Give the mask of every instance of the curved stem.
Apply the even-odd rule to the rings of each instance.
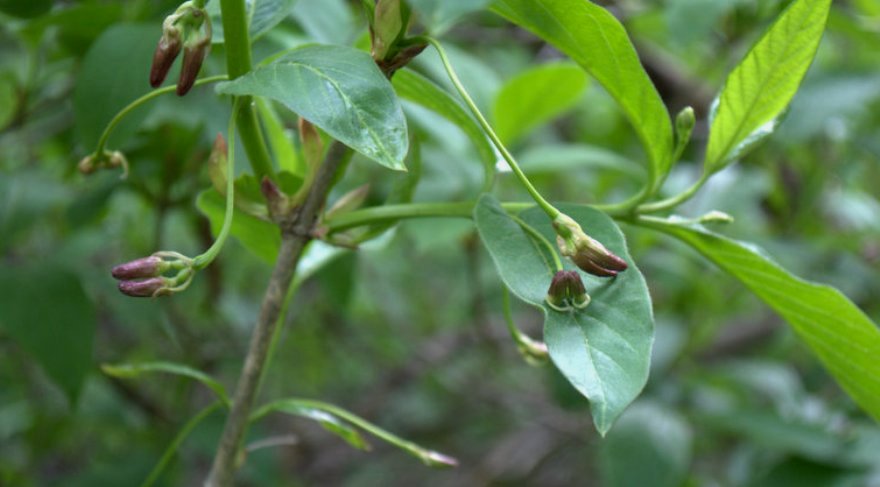
[[[431,44],[438,52],[447,74],[458,92],[478,122],[522,184],[536,202],[547,214],[552,221],[561,213],[541,195],[528,179],[514,158],[507,149],[467,92],[453,68],[442,46],[434,38],[424,36],[413,39]]]
[[[147,102],[162,95],[172,93],[176,91],[176,86],[167,86],[150,92],[135,100],[116,114],[107,125],[98,142],[94,153],[96,156],[101,154],[104,150],[106,143],[116,126],[131,112]],[[210,83],[227,80],[229,78],[225,75],[218,75],[197,80],[193,86],[198,86]]]
[[[200,270],[208,266],[218,255],[230,233],[234,216],[234,173],[235,138],[237,114],[241,105],[241,98],[239,97],[234,102],[228,126],[227,137],[228,143],[226,177],[226,204],[223,224],[217,237],[211,246],[203,253],[197,256],[193,260],[193,269]]]
[[[683,192],[670,198],[652,203],[641,205],[636,208],[636,213],[653,213],[675,208],[688,200],[696,194],[710,177],[710,174],[704,171],[699,179],[693,185]]]
[[[563,270],[563,266],[560,259],[555,250],[554,246],[539,232],[533,227],[515,215],[507,215],[513,220],[528,234],[543,245],[553,258],[555,266],[557,272]]]

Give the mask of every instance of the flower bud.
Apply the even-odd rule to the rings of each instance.
[[[372,44],[372,53],[375,60],[385,60],[395,53],[395,43],[405,35],[410,14],[407,4],[400,0],[378,0],[376,3],[370,28]]]
[[[120,281],[118,287],[122,293],[132,297],[154,297],[168,294],[167,279],[162,277],[154,277],[142,280],[128,280]]]
[[[579,309],[585,308],[590,302],[590,297],[587,293],[584,285],[579,274],[575,271],[558,271],[554,276],[552,280],[545,300],[550,307],[561,312],[568,311],[573,306]]]
[[[184,47],[184,52],[182,65],[176,91],[178,96],[184,96],[193,86],[198,76],[202,64],[208,53],[210,46],[210,37],[198,40],[197,42],[189,43]]]
[[[161,276],[170,266],[161,258],[152,254],[151,256],[141,258],[122,264],[116,266],[110,271],[113,277],[120,280],[129,280]]]
[[[273,221],[279,222],[289,215],[291,206],[290,199],[283,193],[275,182],[267,176],[264,176],[260,184],[260,190],[266,200],[269,214]]]
[[[174,61],[178,55],[182,47],[180,30],[174,26],[170,26],[164,29],[157,46],[154,55],[150,73],[150,85],[154,88],[159,87],[166,77]]]
[[[557,244],[562,254],[567,257],[584,272],[601,277],[615,277],[618,273],[627,269],[628,265],[625,261],[607,249],[599,242],[585,234],[578,223],[566,215],[561,214],[552,222],[557,234]]]

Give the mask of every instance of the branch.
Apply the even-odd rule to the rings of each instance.
[[[325,201],[337,171],[349,154],[349,148],[336,141],[330,148],[326,157],[302,206],[298,208],[288,224],[282,224],[282,241],[278,257],[262,302],[259,318],[252,335],[247,356],[233,398],[233,402],[208,479],[205,485],[209,487],[228,487],[232,485],[237,465],[237,454],[245,432],[264,366],[267,360],[270,342],[279,321],[284,298],[288,291],[304,247],[309,240],[319,212]]]

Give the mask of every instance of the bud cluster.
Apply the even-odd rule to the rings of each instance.
[[[552,223],[557,235],[557,244],[563,256],[569,257],[574,264],[583,271],[599,277],[615,277],[618,273],[626,270],[628,266],[625,261],[607,249],[599,242],[585,234],[580,225],[571,218],[564,214],[559,214]]]
[[[206,10],[193,6],[191,2],[185,2],[173,14],[168,16],[163,23],[163,31],[154,54],[150,75],[150,83],[154,88],[161,85],[181,50],[184,52],[180,75],[177,85],[177,94],[182,97],[191,89],[197,77],[203,62],[207,55],[211,45],[212,31],[210,18]]]
[[[134,297],[154,297],[168,295],[184,290],[188,287],[195,273],[192,259],[175,252],[162,251],[114,267],[111,272],[114,278],[119,279],[119,290],[126,295]],[[168,271],[177,273],[172,277],[167,277],[163,275]]]
[[[558,271],[554,276],[552,280],[545,300],[550,307],[558,311],[564,312],[569,310],[573,307],[579,309],[583,309],[587,307],[591,300],[579,275],[576,271]]]

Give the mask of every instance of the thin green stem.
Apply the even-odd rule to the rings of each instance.
[[[223,224],[217,237],[211,246],[203,253],[197,256],[193,260],[193,269],[200,270],[206,267],[216,258],[223,246],[231,230],[234,214],[234,171],[235,139],[237,115],[241,106],[241,96],[234,101],[231,115],[229,120],[227,136],[228,144],[228,149],[226,175],[226,204]]]
[[[200,411],[184,425],[166,449],[159,461],[142,484],[141,487],[150,487],[155,483],[183,442],[197,425],[213,412],[222,406],[222,401],[216,401]]]
[[[250,18],[246,8],[244,0],[220,0],[222,19],[224,30],[224,46],[226,50],[227,68],[230,79],[235,79],[251,71],[252,66],[251,49],[248,28]],[[250,101],[250,97],[243,97],[242,108],[238,116],[239,131],[240,137],[249,161],[258,180],[265,176],[274,177],[273,164],[260,128],[255,109]]]
[[[704,171],[699,179],[693,185],[683,192],[670,198],[652,203],[641,205],[636,208],[636,213],[654,213],[663,211],[677,207],[691,198],[697,193],[711,176],[708,172]]]
[[[408,219],[421,218],[471,218],[476,202],[441,203],[416,203],[380,206],[367,208],[344,213],[325,222],[325,228],[330,234],[353,228]],[[534,206],[534,203],[503,203],[502,208],[511,213],[518,213]]]
[[[431,44],[436,50],[451,81],[461,97],[479,123],[483,130],[493,143],[516,176],[535,201],[547,214],[552,221],[560,214],[559,210],[543,198],[521,169],[515,159],[502,142],[470,96],[457,75],[440,43],[431,37],[423,36],[413,40],[421,41]]]
[[[543,245],[553,258],[555,266],[557,272],[563,270],[563,266],[560,259],[555,250],[554,246],[539,232],[533,227],[515,215],[507,215],[513,220],[529,235]]]
[[[114,116],[105,128],[98,142],[94,155],[99,156],[104,150],[106,143],[113,131],[120,122],[135,109],[159,96],[175,92],[176,86],[168,86],[150,92],[133,101]],[[195,82],[194,86],[198,86],[210,83],[227,80],[227,76],[223,75],[219,75],[200,79]]]

